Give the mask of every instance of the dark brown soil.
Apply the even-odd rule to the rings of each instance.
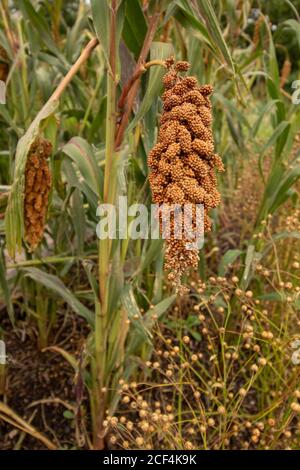
[[[75,379],[75,371],[59,353],[48,350],[40,351],[37,344],[37,337],[36,324],[18,318],[17,327],[13,329],[4,313],[1,322],[1,328],[4,332],[7,358],[6,375],[6,388],[5,393],[0,399],[24,420],[28,422],[60,448],[77,448],[75,436],[75,421],[72,417],[72,407],[76,408]],[[55,328],[51,333],[49,344],[62,348],[77,357],[83,345],[83,339],[87,337],[88,331],[85,321],[74,314],[59,315]],[[0,419],[0,450],[23,449],[47,449],[43,443]]]

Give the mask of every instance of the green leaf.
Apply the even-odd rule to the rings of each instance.
[[[274,242],[277,241],[283,240],[287,238],[294,238],[300,240],[300,233],[296,231],[290,232],[283,231],[272,236],[272,241],[268,242],[264,248],[261,258],[262,258],[268,254],[274,247]]]
[[[250,277],[251,273],[251,269],[253,261],[254,261],[256,252],[255,251],[255,247],[253,244],[249,244],[247,249],[245,263],[245,267],[241,284],[243,288],[246,288],[249,282]]]
[[[269,100],[266,105],[264,105],[262,109],[260,111],[259,116],[256,121],[253,127],[252,128],[251,135],[253,139],[257,134],[259,130],[261,124],[265,115],[269,116],[274,105],[278,103],[278,100]]]
[[[216,92],[213,95],[214,99],[218,100],[226,109],[227,114],[230,115],[235,114],[239,122],[249,129],[250,129],[250,125],[246,117],[243,112],[241,112],[233,102],[233,101],[226,98],[223,94]]]
[[[110,20],[110,9],[108,0],[91,0],[91,5],[93,20],[94,25],[97,36],[106,58],[107,62],[109,62],[109,42]]]
[[[126,311],[130,320],[132,321],[132,326],[136,331],[144,340],[149,341],[149,338],[152,339],[152,334],[146,326],[137,303],[134,294],[132,286],[127,284],[124,288],[121,294],[121,299],[122,305]]]
[[[170,296],[163,300],[153,307],[148,310],[143,317],[146,324],[148,328],[151,328],[154,322],[152,318],[153,315],[158,319],[165,313],[174,302],[177,296],[175,294]]]
[[[99,198],[86,182],[86,181],[77,174],[73,165],[71,161],[67,158],[65,158],[62,165],[63,171],[65,175],[69,186],[71,187],[78,188],[85,196],[89,204],[90,208],[90,216],[95,222],[97,219],[96,214]]]
[[[271,292],[269,293],[257,296],[257,299],[265,301],[271,301],[282,302],[286,300],[285,295],[278,292]]]
[[[94,193],[100,197],[100,192],[101,172],[92,148],[88,142],[80,137],[73,137],[61,150],[72,159],[78,168],[83,177],[85,181]]]
[[[65,50],[65,54],[69,62],[73,62],[75,56],[76,56],[80,53],[80,49],[82,46],[82,39],[84,36],[85,28],[87,24],[87,18],[84,14],[83,8],[82,11],[82,16],[80,15],[78,16],[74,25],[68,32],[66,39]]]
[[[74,414],[73,412],[69,410],[65,410],[63,413],[64,418],[72,420],[73,418],[74,420]]]
[[[243,252],[242,250],[236,249],[229,249],[223,256],[220,261],[218,271],[219,276],[224,276],[226,273],[228,265],[234,262]]]
[[[279,124],[286,119],[286,113],[284,104],[282,98],[280,86],[280,77],[275,46],[273,41],[273,37],[269,25],[266,24],[267,28],[268,35],[269,41],[269,52],[268,57],[269,61],[268,66],[268,73],[267,86],[270,97],[274,100],[276,100],[277,113],[276,120],[274,127]]]
[[[263,179],[263,163],[262,165],[264,155],[268,149],[278,142],[281,137],[284,137],[284,139],[280,141],[280,147],[278,150],[276,147],[275,157],[279,158],[281,155],[281,153],[286,142],[291,125],[288,121],[281,121],[274,131],[271,136],[263,146],[260,152],[259,159],[259,164],[260,172]]]
[[[24,17],[28,19],[30,25],[34,27],[38,34],[38,39],[43,41],[49,50],[60,59],[60,60],[64,65],[68,65],[68,64],[64,57],[60,52],[52,36],[47,22],[44,16],[42,15],[34,8],[29,0],[20,0],[19,7],[23,13]]]
[[[280,183],[276,188],[274,188],[273,196],[270,200],[270,205],[269,210],[271,214],[288,198],[290,189],[294,186],[296,182],[300,177],[300,165],[295,165],[292,169],[287,172],[285,176]]]
[[[235,127],[232,119],[230,115],[231,114],[227,114],[226,119],[229,130],[232,138],[235,143],[241,152],[242,152],[244,148],[243,137],[241,132]]]
[[[138,59],[142,45],[144,41],[145,36],[147,32],[147,23],[140,4],[139,0],[132,0],[126,2],[126,10],[123,31],[123,37],[126,44],[128,48],[134,55],[136,60]]]
[[[163,315],[176,299],[176,295],[172,295],[160,302],[152,308],[147,311],[141,318],[141,323],[142,330],[135,328],[132,330],[130,330],[129,339],[127,349],[129,355],[140,355],[141,349],[145,344],[151,344],[148,337],[150,334],[150,340],[152,339],[151,330],[155,321],[153,318],[154,315],[158,319]],[[141,315],[139,310],[137,306],[134,309],[136,315]],[[134,307],[127,303],[127,309]],[[133,326],[137,324],[132,322]]]
[[[107,66],[110,67],[109,59],[110,51],[111,18],[111,9],[110,5],[111,1],[107,0],[91,0],[91,4],[94,27],[100,44],[103,49],[104,54],[107,62]],[[116,35],[115,39],[116,55],[117,53],[121,37],[121,34],[123,27],[125,12],[125,1],[121,0],[118,5],[116,17]]]
[[[257,223],[269,213],[272,213],[292,195],[290,191],[296,182],[300,177],[300,165],[298,164],[293,166],[290,170],[286,171],[282,164],[276,164],[271,173],[266,186],[262,204],[257,219]]]
[[[72,309],[76,313],[80,316],[86,319],[89,324],[93,326],[94,320],[92,312],[83,305],[75,296],[64,284],[57,276],[47,273],[39,269],[35,268],[22,268],[22,270],[25,274],[36,282],[44,286],[60,296]]]
[[[235,69],[233,61],[229,50],[223,36],[217,17],[211,4],[210,0],[197,0],[198,7],[201,14],[204,18],[206,23],[207,28],[214,43],[215,47],[220,53],[220,54],[231,69],[233,73],[235,73]]]
[[[160,239],[156,239],[158,240],[152,239],[149,247],[146,252],[142,257],[140,269],[140,271],[142,271],[147,268],[150,264],[157,256],[163,249],[163,241]]]
[[[15,132],[18,137],[20,137],[21,133],[21,131],[16,125],[13,119],[10,115],[5,104],[0,104],[0,114],[7,123]]]
[[[287,28],[291,30],[295,33],[297,41],[298,41],[298,47],[300,51],[300,23],[294,19],[290,19],[285,21],[280,25],[280,28]]]
[[[209,34],[205,26],[197,18],[192,8],[191,3],[187,0],[175,0],[175,2],[170,4],[166,14],[165,21],[174,15],[178,21],[186,28],[190,26],[196,30],[200,39],[203,41],[216,53],[214,46],[211,41]]]
[[[76,235],[77,241],[77,249],[76,251],[79,256],[84,254],[84,245],[86,225],[85,214],[82,195],[79,189],[76,187],[71,196],[70,203],[71,203],[70,207],[71,215]]]
[[[275,144],[273,143],[276,143],[278,139],[289,126],[290,128],[290,123],[286,121],[282,121],[276,128],[269,139],[268,140],[263,146],[260,152],[261,156],[264,155],[268,148],[269,148]]]

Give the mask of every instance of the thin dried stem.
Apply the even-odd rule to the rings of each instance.
[[[129,80],[124,86],[120,97],[118,103],[118,107],[122,109],[125,105],[127,96],[136,80],[138,80],[141,76],[144,73],[152,66],[156,65],[166,67],[166,65],[165,61],[159,60],[153,60],[141,65],[139,69],[134,72],[132,76]]]
[[[16,427],[40,441],[50,450],[56,450],[57,446],[46,437],[35,429],[35,428],[23,419],[18,415],[10,408],[6,405],[0,401],[0,419],[5,421]]]
[[[116,149],[121,145],[126,127],[131,113],[138,90],[140,75],[132,84],[127,95],[127,104],[121,119],[121,121],[117,131],[115,142],[115,147]],[[133,76],[139,73],[141,67],[144,63],[146,59],[150,49],[157,27],[159,19],[159,14],[155,13],[151,18],[146,36],[144,41],[136,67],[134,71]]]
[[[91,54],[94,49],[99,43],[97,38],[92,38],[83,50],[77,60],[72,66],[68,72],[54,92],[49,99],[48,102],[53,101],[59,99],[61,95],[78,71],[83,64],[87,61]]]
[[[4,6],[0,3],[0,10],[2,18],[6,36],[9,42],[11,49],[11,50],[14,54],[17,52],[18,46],[15,39],[9,24],[9,18],[6,10]]]

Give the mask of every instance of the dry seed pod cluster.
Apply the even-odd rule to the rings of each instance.
[[[6,82],[7,77],[9,72],[8,57],[5,49],[0,45],[0,80]]]
[[[153,201],[158,204],[164,204],[170,207],[175,204],[191,204],[194,217],[196,204],[204,204],[204,232],[211,230],[211,222],[208,215],[209,210],[219,205],[220,201],[220,195],[216,186],[215,169],[223,172],[224,168],[220,156],[214,153],[214,145],[211,127],[212,120],[211,105],[209,97],[213,88],[209,85],[198,86],[197,79],[191,76],[181,76],[180,72],[188,71],[189,64],[183,61],[175,63],[173,59],[169,59],[166,63],[168,70],[163,78],[163,82],[165,90],[162,97],[163,101],[163,110],[157,143],[150,152],[148,158],[148,165],[150,169],[149,180],[152,192]],[[176,287],[180,287],[180,279],[182,275],[188,268],[197,266],[198,260],[198,249],[188,249],[186,236],[182,232],[182,239],[177,239],[171,229],[171,236],[166,241],[165,269],[169,271],[168,278]]]
[[[283,88],[287,82],[291,73],[292,67],[292,65],[288,58],[284,61],[281,71],[280,80],[280,87]]]
[[[46,140],[38,138],[31,146],[27,159],[25,171],[25,185],[24,206],[25,240],[31,249],[35,249],[41,240],[43,236],[47,212],[49,194],[51,186],[51,175],[47,160],[52,151],[52,146],[50,142]]]

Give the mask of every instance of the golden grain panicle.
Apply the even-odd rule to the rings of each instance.
[[[6,82],[8,76],[9,70],[8,56],[6,51],[0,44],[0,80],[4,82]]]
[[[165,90],[162,96],[163,108],[157,142],[148,155],[149,179],[154,203],[167,205],[172,213],[172,205],[177,204],[190,204],[194,209],[198,203],[204,205],[204,231],[210,231],[211,223],[208,214],[209,209],[219,206],[220,196],[216,186],[217,182],[214,170],[223,171],[224,167],[221,158],[214,151],[213,135],[211,128],[212,118],[211,103],[209,97],[213,90],[211,85],[203,85],[199,86],[195,77],[181,76],[179,72],[186,72],[190,66],[186,61],[175,62],[174,58],[170,58],[165,62],[168,69],[162,80]],[[171,226],[170,237],[166,239],[165,268],[168,272],[168,278],[178,289],[183,273],[191,267],[196,267],[198,262],[198,249],[189,249],[188,244],[191,240],[187,240],[183,226],[181,239],[174,235],[174,213],[171,219]],[[192,210],[193,225],[195,228],[195,210]]]
[[[49,193],[51,188],[51,181],[52,181],[50,169],[47,160],[52,151],[52,146],[50,142],[44,139],[37,138],[31,146],[27,159],[25,171],[24,213],[25,235],[25,240],[31,250],[35,249],[43,237],[47,213]]]

